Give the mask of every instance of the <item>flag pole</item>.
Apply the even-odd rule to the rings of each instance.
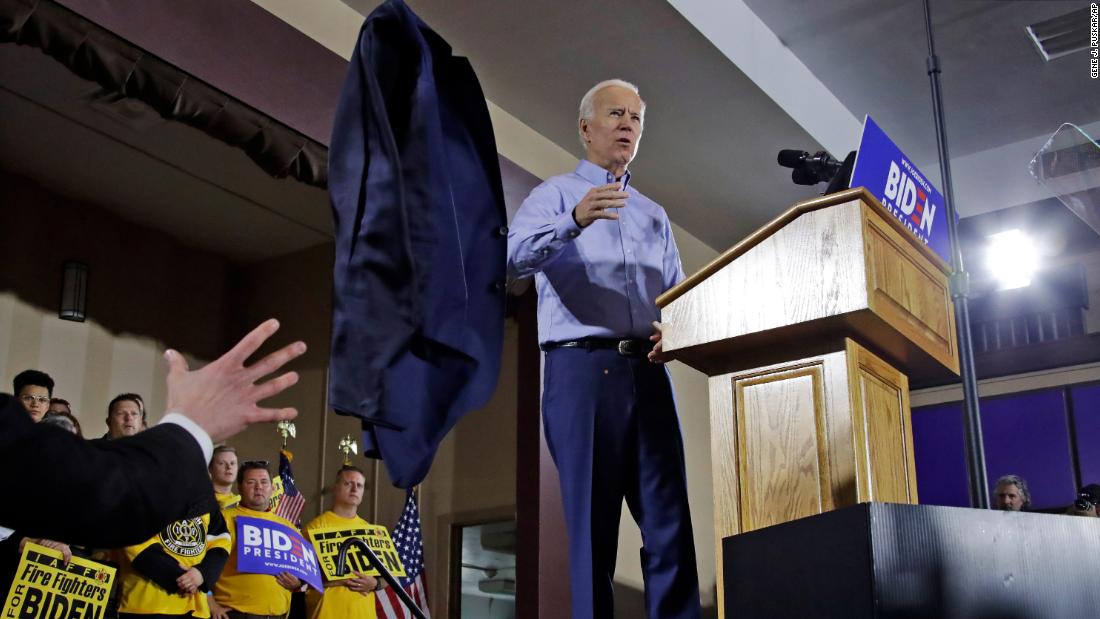
[[[429,619],[412,599],[397,580],[368,545],[362,539],[351,537],[341,543],[336,560],[336,576],[343,576],[347,571],[347,553],[352,546],[357,547],[367,558],[369,563],[389,585],[402,602],[412,613],[416,619]]]

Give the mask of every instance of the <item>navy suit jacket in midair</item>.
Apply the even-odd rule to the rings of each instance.
[[[465,414],[489,401],[498,377],[503,336],[506,253],[506,215],[494,136],[483,93],[468,60],[452,55],[451,48],[400,0],[389,0],[370,14],[363,25],[338,104],[329,158],[329,188],[336,226],[333,327],[329,390],[331,408],[363,419],[364,453],[382,458],[395,486],[410,487],[424,479],[443,435]]]

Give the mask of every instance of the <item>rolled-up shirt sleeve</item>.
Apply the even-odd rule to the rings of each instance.
[[[548,182],[535,189],[524,201],[509,228],[508,245],[508,278],[515,279],[535,274],[556,258],[567,245],[582,232],[573,216],[574,204],[566,204],[560,191]]]

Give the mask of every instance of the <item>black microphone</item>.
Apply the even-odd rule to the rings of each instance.
[[[826,151],[819,151],[811,156],[808,152],[794,149],[784,149],[779,151],[776,162],[783,167],[792,168],[792,181],[800,185],[814,185],[822,182],[826,182],[833,178],[841,168],[842,163],[834,158]]]
[[[791,149],[784,149],[779,151],[777,158],[777,162],[781,167],[794,168],[800,167],[809,156],[809,152]]]

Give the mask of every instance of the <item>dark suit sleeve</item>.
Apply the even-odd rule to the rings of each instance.
[[[34,424],[16,398],[0,393],[0,498],[0,524],[32,537],[45,537],[93,547],[121,547],[145,541],[169,522],[218,510],[201,448],[188,432],[175,424],[159,424],[132,437],[111,441],[86,441],[59,428]]]
[[[18,531],[14,531],[10,536],[0,542],[0,556],[6,557],[11,556],[19,557],[21,555],[19,548],[21,540],[26,536]]]
[[[147,579],[153,582],[170,593],[176,593],[179,589],[175,580],[185,572],[176,560],[169,556],[159,544],[154,543],[142,551],[133,559],[132,564],[134,570]]]
[[[228,553],[223,549],[218,548],[208,551],[202,562],[195,566],[203,576],[203,583],[200,587],[202,591],[207,592],[212,591],[217,580],[223,571],[228,559]]]
[[[203,576],[203,583],[200,588],[204,591],[211,591],[222,572],[228,559],[228,553],[229,535],[226,521],[220,511],[215,510],[211,515],[207,535],[210,545],[216,547],[208,547],[206,554],[200,563],[195,566]],[[221,541],[215,545],[213,541],[216,537]]]
[[[0,595],[6,596],[14,579],[21,554],[19,547],[21,540],[25,537],[20,531],[15,531],[8,537],[0,542]]]

